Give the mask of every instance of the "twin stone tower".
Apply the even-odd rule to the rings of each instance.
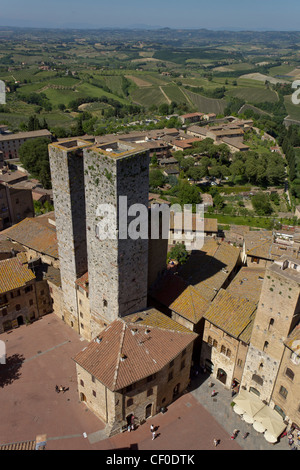
[[[149,153],[142,147],[131,143],[116,141],[103,146],[76,138],[71,140],[49,144],[50,163],[55,213],[64,309],[63,315],[66,323],[73,325],[78,323],[76,280],[88,271],[88,291],[90,314],[91,337],[95,338],[106,325],[118,318],[147,308],[148,272],[148,240],[141,238],[119,237],[120,196],[127,196],[127,207],[137,203],[148,207],[149,189]],[[98,226],[102,216],[98,207],[105,204],[114,208],[110,221],[116,229],[116,237],[104,237],[99,234]]]

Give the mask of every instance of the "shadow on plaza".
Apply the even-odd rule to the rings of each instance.
[[[13,383],[16,380],[20,378],[21,374],[20,370],[25,359],[22,354],[15,354],[6,358],[6,364],[0,364],[0,388],[2,388]]]

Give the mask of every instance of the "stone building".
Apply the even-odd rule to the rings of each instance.
[[[282,256],[280,260],[273,263],[266,271],[262,287],[260,299],[257,310],[248,351],[241,384],[243,387],[259,396],[263,401],[270,403],[276,380],[284,353],[286,340],[300,320],[300,305],[299,301],[300,287],[300,262],[286,256]]]
[[[227,290],[221,289],[213,301],[208,311],[204,314],[205,322],[200,361],[201,366],[206,368],[211,374],[215,378],[221,382],[227,388],[237,387],[241,382],[244,364],[246,359],[247,351],[250,340],[253,322],[257,306],[256,303],[243,297],[230,294]]]
[[[225,290],[221,289],[204,315],[205,323],[203,337],[203,342],[200,361],[201,365],[211,371],[214,377],[222,382],[226,388],[232,387],[236,391],[240,385],[245,364],[257,307],[259,300],[264,277],[264,272],[261,268],[242,267]]]
[[[95,336],[110,322],[119,316],[123,316],[147,307],[148,240],[143,238],[133,239],[127,236],[130,214],[127,221],[127,209],[136,204],[141,204],[148,211],[149,154],[144,148],[136,144],[118,141],[95,145],[78,139],[52,144],[49,148],[57,231],[62,287],[64,298],[64,320],[78,331],[79,320],[78,313],[76,281],[88,271],[89,285],[89,300],[91,337]],[[104,207],[111,211],[108,227],[113,236],[101,233],[101,223],[106,216],[100,212]],[[115,236],[124,230],[123,236]],[[120,214],[125,217],[120,223]],[[126,207],[121,204],[125,201]]]
[[[78,321],[76,287],[76,280],[87,271],[86,219],[86,207],[84,189],[84,165],[83,150],[91,145],[90,143],[78,140],[68,140],[70,141],[61,142],[50,145],[49,149],[51,176],[53,192],[53,198],[55,210],[56,232],[58,248],[64,306],[63,316],[66,323],[78,330]]]
[[[12,159],[19,158],[18,152],[21,145],[28,140],[39,138],[44,138],[52,140],[52,136],[51,132],[46,129],[42,129],[44,130],[39,130],[26,132],[22,132],[14,134],[4,134],[0,135],[0,151],[2,151],[4,155],[4,159]]]
[[[19,222],[28,217],[34,217],[34,211],[33,200],[32,195],[30,190],[24,189],[17,189],[12,186],[5,184],[0,183],[0,216],[3,222],[2,227],[4,229],[9,227]]]
[[[196,335],[190,332],[158,312],[152,311],[140,312],[135,316],[130,316],[130,320],[122,319],[116,319],[105,329],[85,348],[74,357],[78,376],[78,388],[80,400],[85,402],[88,407],[102,420],[106,423],[106,431],[109,436],[126,429],[134,417],[134,424],[140,424],[170,404],[185,390],[189,382],[193,341]]]
[[[36,279],[31,269],[28,268],[27,264],[23,264],[19,257],[16,257],[0,261],[0,333],[6,331],[23,324],[28,321],[33,321],[39,317],[39,313],[36,289]]]
[[[272,394],[271,401],[274,408],[282,417],[284,420],[288,421],[290,425],[296,428],[300,431],[300,326],[298,325],[292,332],[284,342],[284,350],[274,389]]]

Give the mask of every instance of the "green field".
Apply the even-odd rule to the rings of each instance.
[[[277,93],[272,90],[264,88],[256,87],[246,87],[242,88],[237,88],[226,93],[227,96],[240,98],[249,103],[253,103],[254,104],[264,102],[269,102],[274,103],[278,101]]]
[[[226,109],[227,103],[225,99],[214,99],[205,97],[199,94],[194,93],[187,90],[185,90],[185,92],[188,96],[193,104],[193,105],[199,112],[208,113],[223,114],[225,107]]]
[[[146,87],[144,88],[140,88],[133,91],[131,95],[133,102],[134,102],[141,105],[141,106],[150,107],[154,104],[157,106],[164,103],[168,103],[168,101],[162,92],[159,87]]]

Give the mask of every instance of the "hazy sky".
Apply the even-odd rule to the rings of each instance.
[[[60,27],[128,27],[139,24],[175,28],[239,29],[282,30],[300,30],[300,0],[253,0],[245,2],[241,0],[104,0],[10,0],[1,2],[0,13],[0,26]]]

